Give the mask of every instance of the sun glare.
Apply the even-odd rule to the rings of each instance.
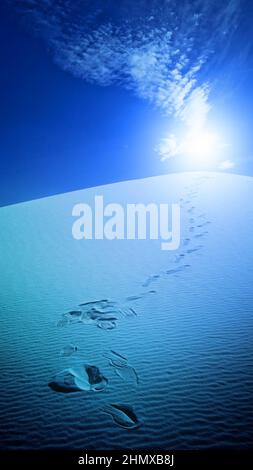
[[[213,157],[214,159],[219,147],[219,143],[220,145],[218,134],[204,130],[199,131],[194,131],[187,134],[185,139],[183,143],[183,147],[182,150],[194,160],[202,161],[203,162],[208,160]]]
[[[230,146],[228,143],[228,135],[223,132],[216,132],[216,130],[210,127],[200,126],[196,126],[189,128],[189,127],[177,133],[172,133],[162,140],[157,148],[160,155],[161,161],[166,161],[173,157],[180,157],[180,164],[183,168],[184,164],[188,167],[203,169],[203,168],[208,169],[220,168],[222,170],[228,169],[234,166],[233,162],[228,161],[227,151]]]

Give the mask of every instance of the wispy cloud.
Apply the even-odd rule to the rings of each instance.
[[[177,139],[174,134],[170,134],[169,137],[163,138],[158,145],[154,149],[158,154],[160,156],[160,160],[163,162],[179,154],[180,154],[180,150],[179,145]]]
[[[220,164],[218,168],[223,171],[225,171],[231,169],[235,167],[235,163],[232,161],[228,159],[223,161]]]
[[[208,100],[210,85],[203,80],[202,72],[210,61],[220,60],[230,43],[231,36],[237,25],[240,0],[180,0],[123,0],[121,2],[96,0],[80,0],[75,2],[68,0],[27,0],[23,2],[17,2],[13,0],[3,0],[13,7],[18,4],[19,13],[27,25],[32,25],[34,32],[44,38],[52,53],[54,60],[59,66],[84,80],[103,86],[107,86],[115,83],[130,90],[141,98],[147,100],[167,114],[171,114],[188,125],[194,121],[196,125],[201,126],[205,120],[210,108]]]

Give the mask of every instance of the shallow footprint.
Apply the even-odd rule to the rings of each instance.
[[[82,321],[82,311],[80,310],[73,310],[66,313],[62,314],[62,316],[58,323],[57,322],[57,326],[62,327],[68,324],[77,323],[83,322]]]
[[[62,327],[66,326],[69,322],[67,317],[63,315],[62,314],[62,318],[58,321],[57,326],[58,327]]]
[[[93,325],[104,330],[114,330],[117,326],[117,322],[120,318],[137,316],[135,309],[129,306],[128,302],[137,300],[141,298],[141,296],[133,296],[128,298],[127,298],[125,303],[123,303],[106,299],[84,302],[80,304],[77,310],[73,310],[62,314],[57,326],[62,326],[80,323],[86,325]]]
[[[136,312],[130,307],[120,303],[121,302],[110,301],[106,299],[99,301],[87,302],[79,305],[82,310],[82,320],[84,323],[88,323],[92,320],[99,328],[108,330],[113,329],[117,326],[117,320],[121,317],[132,316],[136,316]]]
[[[120,378],[126,382],[129,382],[133,384],[134,385],[138,385],[139,383],[139,378],[134,368],[130,366],[126,365],[127,366],[119,367],[115,367],[115,372]]]
[[[211,222],[210,221],[206,221],[196,226],[199,228],[202,228],[210,224]]]
[[[166,273],[167,275],[171,275],[176,274],[184,270],[185,269],[190,267],[190,265],[189,264],[185,264],[177,268],[167,270]]]
[[[159,279],[160,277],[160,275],[154,275],[150,277],[142,284],[143,287],[147,287],[153,282]]]
[[[126,429],[134,429],[140,426],[140,423],[132,407],[122,404],[123,405],[114,404],[110,404],[112,405],[107,405],[102,411],[110,415],[115,423],[116,424]]]
[[[175,257],[175,263],[179,263],[180,262],[184,260],[182,259],[186,256],[185,255],[183,252],[182,254],[180,254],[176,256]]]
[[[71,344],[70,345],[63,347],[60,353],[61,356],[68,357],[75,353],[78,349],[77,346],[75,346]]]
[[[142,299],[143,296],[141,295],[132,295],[134,296],[130,296],[126,298],[127,303],[128,302],[135,301]]]
[[[125,301],[128,302],[136,302],[143,299],[145,297],[151,294],[153,294],[157,292],[154,290],[150,290],[146,292],[144,292],[138,295],[134,295],[126,297]]]
[[[107,330],[111,330],[115,329],[117,325],[116,320],[117,319],[109,319],[111,320],[101,318],[97,323],[97,325],[100,329]]]
[[[108,351],[110,352],[104,354],[104,358],[105,357],[110,360],[110,365],[117,367],[122,367],[126,366],[128,361],[125,357],[118,353],[112,350]]]
[[[194,248],[190,249],[187,250],[188,255],[189,254],[190,254],[198,251],[203,248],[201,245]]]
[[[110,352],[104,354],[104,358],[105,357],[110,360],[109,361],[110,365],[115,369],[115,373],[123,380],[127,382],[129,382],[137,386],[139,382],[139,378],[137,373],[133,367],[128,364],[128,362],[127,358],[126,358],[120,354],[112,350],[108,351]]]
[[[208,231],[206,231],[195,235],[194,238],[201,238],[205,237],[208,233]]]

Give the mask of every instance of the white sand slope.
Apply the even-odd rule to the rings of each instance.
[[[252,233],[253,221],[253,178],[215,173],[184,173],[108,185],[6,207],[0,209],[0,232],[1,242],[0,313],[1,387],[0,410],[4,431],[0,438],[3,448],[35,448],[58,447],[90,449],[139,448],[143,447],[162,448],[250,447],[252,440],[253,418],[249,406],[253,390],[252,350],[253,268]],[[93,205],[94,195],[103,195],[106,203],[181,203],[181,245],[176,252],[161,251],[160,241],[144,240],[74,240],[72,236],[72,207],[80,201]],[[62,393],[47,386],[61,371],[74,371],[75,387],[82,382],[78,374],[84,365],[86,385],[81,391]],[[96,386],[99,380],[108,385],[101,388]],[[123,408],[112,408],[112,404],[128,406]]]

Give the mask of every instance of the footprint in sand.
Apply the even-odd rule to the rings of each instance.
[[[135,296],[130,296],[126,298],[126,301],[129,302],[136,301],[142,299],[142,296],[141,295],[137,295]]]
[[[185,264],[177,268],[173,268],[166,271],[167,276],[168,275],[172,275],[177,274],[180,272],[181,272],[190,267],[190,265],[189,264]]]
[[[59,322],[58,321],[58,326],[64,326],[70,324],[80,323],[88,325],[91,324],[96,326],[101,329],[106,330],[111,330],[115,328],[120,317],[136,316],[135,310],[131,307],[119,304],[118,302],[110,301],[107,299],[93,301],[81,303],[78,307],[78,310],[72,310],[68,312],[63,314]]]
[[[201,245],[198,246],[194,248],[190,249],[187,250],[188,255],[189,254],[191,254],[198,251],[204,247]]]
[[[78,349],[77,346],[75,346],[71,344],[70,345],[63,347],[60,353],[61,356],[65,357],[69,357],[75,353],[76,353]]]
[[[147,287],[153,282],[157,281],[160,277],[161,276],[157,274],[157,275],[150,276],[142,285],[142,287]]]
[[[156,290],[149,290],[149,291],[142,293],[138,295],[135,295],[126,297],[125,301],[128,302],[136,302],[143,299],[144,298],[150,295],[151,294],[155,294],[156,292]]]
[[[56,374],[53,378],[48,384],[51,389],[57,392],[64,393],[70,393],[84,391],[90,391],[99,392],[104,391],[107,386],[108,382],[107,378],[102,375],[98,367],[93,365],[85,365],[81,367],[68,368]]]
[[[109,363],[114,369],[116,374],[123,380],[134,385],[138,385],[139,383],[139,378],[136,371],[132,366],[128,364],[128,361],[124,356],[112,350],[107,353],[103,354],[105,355],[103,356],[109,359]]]
[[[197,225],[198,228],[202,228],[210,224],[210,221],[206,221],[201,224]]]
[[[208,233],[208,231],[207,231],[194,235],[194,238],[201,238],[205,237]]]
[[[134,368],[130,366],[124,366],[126,367],[119,368],[115,368],[115,372],[122,380],[135,386],[139,384],[139,378]]]
[[[175,258],[175,263],[179,263],[184,260],[185,254],[184,253],[177,255]]]
[[[102,411],[110,415],[115,423],[116,424],[126,429],[134,429],[140,426],[140,423],[132,407],[129,406],[124,404],[112,404],[105,407],[104,407]]]
[[[123,367],[127,366],[128,361],[127,358],[126,358],[120,354],[112,350],[104,354],[104,358],[105,356],[108,360],[109,358],[110,364],[114,367]]]
[[[116,328],[117,324],[118,323],[116,323],[118,319],[115,317],[102,317],[104,318],[99,318],[97,322],[97,326],[101,329],[106,330],[112,330]]]

